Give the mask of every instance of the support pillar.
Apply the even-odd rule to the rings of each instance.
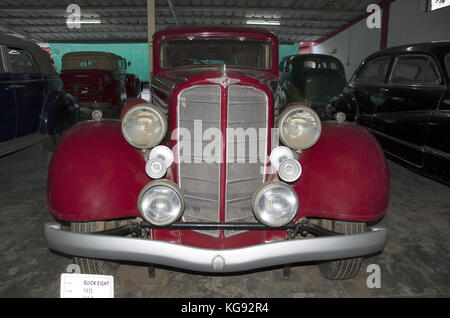
[[[152,41],[153,35],[155,32],[155,0],[147,0],[147,16],[148,38],[149,60],[149,78],[150,82],[153,75],[153,45]]]

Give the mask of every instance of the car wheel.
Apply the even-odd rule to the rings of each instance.
[[[81,273],[91,274],[112,275],[118,270],[119,264],[108,261],[96,259],[79,257],[74,257],[73,262],[80,267]],[[88,233],[101,231],[118,227],[118,221],[92,221],[90,222],[71,222],[70,228],[72,232],[81,233]]]
[[[331,280],[343,280],[350,279],[356,276],[360,270],[363,257],[355,257],[357,258],[352,258],[332,261],[319,264],[319,268],[323,276]],[[347,235],[360,234],[365,232],[365,223],[331,220],[321,220],[320,225],[325,228],[337,232]]]

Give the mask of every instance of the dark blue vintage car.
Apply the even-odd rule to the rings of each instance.
[[[63,84],[58,74],[54,68],[49,54],[33,43],[5,34],[0,33],[0,156],[7,154],[46,140],[53,140],[53,136],[58,135],[71,126],[77,121],[79,112],[78,104],[75,98],[62,90]]]

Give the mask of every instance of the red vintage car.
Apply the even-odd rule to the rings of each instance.
[[[370,228],[365,225],[382,218],[387,211],[389,198],[389,176],[384,154],[370,133],[356,125],[340,121],[321,122],[316,113],[306,104],[290,104],[278,115],[278,39],[274,34],[260,29],[216,27],[175,28],[157,32],[153,39],[154,76],[151,81],[151,104],[138,99],[131,100],[122,113],[121,121],[101,119],[80,123],[63,136],[54,153],[48,176],[48,207],[56,218],[71,224],[69,229],[57,223],[46,225],[45,230],[49,248],[73,256],[84,272],[103,273],[111,261],[130,261],[167,266],[201,272],[228,273],[317,261],[324,275],[331,279],[349,279],[358,273],[363,256],[381,251],[386,244],[386,229]]]
[[[139,96],[141,89],[141,82],[139,78],[132,74],[127,74],[127,67],[130,63],[123,58],[112,53],[102,52],[72,52],[64,55],[62,59],[61,77],[63,81],[65,89],[78,99],[80,107],[99,108],[116,108],[120,113],[128,97],[134,97]]]

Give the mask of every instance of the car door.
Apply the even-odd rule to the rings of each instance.
[[[450,103],[450,84],[448,81],[446,87],[441,99],[440,104],[437,110],[431,113],[430,120],[425,141],[425,152],[424,167],[427,173],[440,180],[450,184]],[[445,58],[445,68],[448,74],[450,74],[450,53],[448,53]]]
[[[17,132],[16,137],[21,137],[38,131],[44,96],[43,78],[39,69],[31,54],[25,49],[13,47],[7,47],[6,51],[11,69],[13,74],[14,84],[14,89],[17,111]]]
[[[7,141],[11,139],[15,138],[16,134],[17,122],[17,113],[15,100],[14,95],[14,87],[13,76],[8,70],[8,66],[6,57],[4,47],[0,45],[0,142]]]
[[[377,112],[373,119],[373,129],[378,132],[378,138],[384,150],[418,167],[423,165],[425,138],[427,129],[430,119],[431,112],[436,110],[443,92],[443,79],[435,61],[431,55],[412,53],[410,54],[401,54],[397,56],[389,79],[389,83],[382,88],[386,101],[377,108]]]
[[[383,93],[382,88],[387,79],[387,75],[392,59],[390,55],[385,56],[377,57],[367,61],[362,67],[356,78],[349,83],[349,85],[352,89],[354,102],[356,106],[356,112],[355,121],[359,124],[373,130],[372,120],[377,108],[386,102],[386,97]]]

